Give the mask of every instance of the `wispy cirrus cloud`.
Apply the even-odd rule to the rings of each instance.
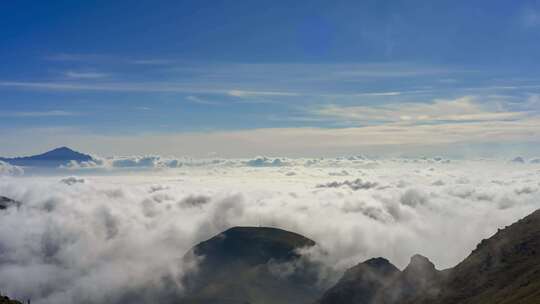
[[[49,61],[66,62],[99,62],[103,61],[107,58],[111,57],[106,55],[101,54],[79,53],[55,53],[57,54],[52,54],[45,56],[45,60]]]
[[[221,104],[221,103],[197,96],[193,95],[190,95],[185,97],[185,99],[193,103],[204,105],[217,105]]]
[[[109,77],[110,75],[106,73],[94,72],[88,72],[72,71],[68,71],[63,74],[68,78],[71,79],[100,79]]]
[[[396,96],[404,94],[402,93],[404,92],[396,91],[391,91],[387,92],[375,92],[359,93],[355,95],[357,96]]]
[[[50,90],[57,91],[102,91],[131,92],[193,92],[216,93],[226,94],[228,90],[223,90],[208,88],[186,86],[179,84],[164,82],[155,83],[149,82],[108,82],[92,83],[70,82],[43,82],[21,81],[0,81],[0,86],[24,89]]]
[[[321,107],[313,111],[313,114],[320,116],[351,121],[364,124],[391,123],[423,124],[441,122],[496,121],[513,120],[525,117],[528,114],[525,112],[511,111],[499,108],[493,109],[493,104],[489,107],[476,101],[473,96],[466,96],[452,100],[437,99],[430,103],[393,103],[384,105],[366,106],[349,106],[329,105]]]
[[[540,8],[526,7],[522,12],[519,17],[519,21],[522,27],[526,28],[527,29],[535,28],[539,26],[540,26]]]
[[[47,111],[0,111],[0,117],[21,117],[19,118],[28,117],[45,117],[68,116],[73,116],[78,115],[78,113],[60,110],[51,110]]]
[[[129,92],[166,92],[189,93],[199,93],[218,94],[241,98],[245,97],[268,96],[300,96],[300,94],[292,92],[268,91],[232,90],[213,87],[207,87],[195,84],[189,84],[166,82],[103,82],[99,83],[47,82],[4,81],[0,81],[0,86],[27,89],[51,90],[56,91],[106,91]]]
[[[139,65],[170,65],[176,63],[176,61],[175,60],[159,59],[133,59],[135,60],[130,60],[129,63]]]
[[[231,90],[227,92],[228,95],[236,97],[245,97],[266,96],[298,96],[302,94],[292,92],[270,91],[256,91],[236,90]]]

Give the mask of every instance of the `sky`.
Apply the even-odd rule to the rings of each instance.
[[[400,155],[442,154],[449,156],[540,154],[540,62],[540,1],[313,1],[159,1],[69,1],[2,1],[0,8],[0,155],[11,156],[38,153],[54,147],[67,145],[86,152],[105,155],[154,154],[198,156],[249,157],[256,155],[319,156],[364,153],[374,155]]]

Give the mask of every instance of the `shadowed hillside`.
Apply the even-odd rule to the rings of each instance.
[[[525,304],[535,304],[540,303],[540,209],[504,229],[500,230],[492,237],[481,242],[477,247],[466,259],[451,270],[448,277],[443,283],[440,293],[436,297],[424,295],[414,302],[419,303],[433,303],[448,304],[452,303],[475,304],[493,303],[502,304],[520,303]]]
[[[302,259],[297,250],[301,248],[314,246],[315,242],[295,233],[273,228],[234,227],[194,247],[192,253],[202,258],[197,272],[185,279],[187,290],[182,303],[236,303],[240,304],[249,303],[310,303],[323,293],[316,285],[317,273],[315,266]]]
[[[443,271],[437,271],[432,263],[427,258],[417,255],[412,257],[410,264],[402,271],[398,270],[386,260],[381,258],[368,260],[348,270],[340,281],[323,295],[318,304],[411,304],[415,303],[430,304],[496,304],[536,304],[540,303],[540,210],[499,231],[494,236],[481,242],[473,252],[463,261],[453,268]]]
[[[336,285],[327,291],[319,302],[319,304],[328,304],[365,303],[372,303],[377,296],[380,290],[399,275],[400,271],[386,259],[382,258],[372,258],[347,270],[343,276]]]

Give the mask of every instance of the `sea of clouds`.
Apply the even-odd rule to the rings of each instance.
[[[3,176],[19,176],[24,174],[24,169],[18,166],[15,166],[3,161],[0,161],[0,177]]]
[[[128,293],[155,299],[153,291],[167,289],[182,291],[181,276],[188,271],[196,271],[196,264],[185,263],[182,258],[194,245],[232,226],[273,226],[297,232],[316,241],[319,246],[305,254],[324,265],[320,281],[329,284],[345,269],[371,257],[384,256],[400,268],[405,267],[412,255],[418,253],[429,257],[439,269],[451,267],[466,257],[479,241],[540,207],[540,164],[528,161],[417,159],[400,159],[372,160],[360,156],[339,158],[297,159],[259,157],[247,160],[196,160],[143,156],[99,159],[91,163],[72,164],[52,174],[26,174],[5,174],[0,179],[0,195],[22,202],[20,206],[0,211],[0,292],[22,299],[32,298],[32,303],[124,303]]]

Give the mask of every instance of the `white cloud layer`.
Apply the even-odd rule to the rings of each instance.
[[[189,167],[244,167],[281,167],[304,163],[305,159],[271,158],[260,156],[250,159],[196,159],[186,158],[164,157],[157,155],[138,156],[133,156],[109,157],[104,158],[97,156],[93,156],[93,160],[80,162],[72,161],[60,168],[73,170],[88,169],[158,169]]]
[[[474,121],[496,121],[517,119],[525,116],[526,112],[516,112],[499,109],[489,109],[484,105],[480,104],[471,96],[465,96],[460,98],[452,100],[436,100],[432,103],[404,103],[390,104],[378,106],[338,106],[334,105],[328,106],[318,109],[315,113],[322,116],[329,116],[347,120],[359,122],[367,124],[395,122],[407,123],[459,122]]]
[[[24,170],[20,167],[12,165],[3,161],[0,161],[0,176],[17,176],[22,175],[24,174]]]
[[[69,172],[85,176],[17,177],[0,179],[0,194],[22,202],[20,208],[9,208],[0,213],[0,284],[3,292],[22,299],[31,298],[33,303],[73,303],[82,298],[91,303],[123,303],[135,289],[144,303],[144,296],[155,300],[164,288],[181,294],[180,277],[193,266],[180,263],[181,257],[195,244],[232,226],[243,225],[278,227],[298,232],[318,242],[322,249],[308,252],[309,256],[328,266],[320,275],[330,280],[343,269],[370,257],[385,256],[401,268],[417,252],[431,258],[439,268],[450,267],[465,257],[481,239],[489,236],[502,227],[540,207],[539,164],[502,161],[447,161],[441,158],[369,160],[362,157],[328,159],[282,159],[288,166],[246,166],[245,160],[226,164],[212,164],[130,173],[124,170],[113,170],[106,175],[96,175],[85,170]],[[160,157],[141,157],[112,163],[122,166],[141,165],[153,166],[163,161]],[[330,174],[344,171],[347,175]]]

